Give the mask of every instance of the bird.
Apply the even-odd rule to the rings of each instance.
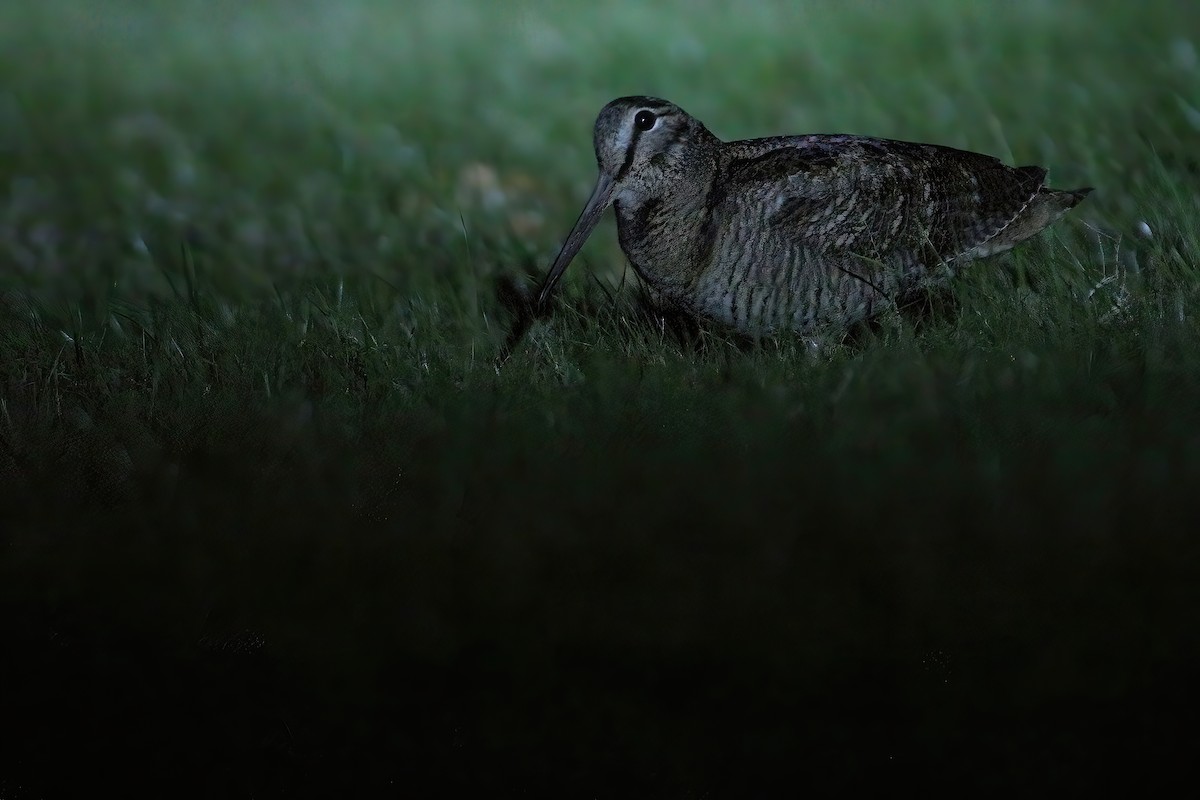
[[[690,315],[710,319],[754,338],[790,331],[805,334],[851,326],[946,282],[969,262],[1009,250],[1057,221],[1093,189],[1059,190],[1045,187],[1046,170],[1038,166],[1011,167],[991,156],[944,146],[846,134],[809,134],[724,142],[679,106],[654,96],[627,96],[605,104],[593,127],[598,176],[590,197],[543,280],[534,305],[540,315],[547,312],[553,290],[610,205],[615,209],[619,244],[635,272],[661,298]]]

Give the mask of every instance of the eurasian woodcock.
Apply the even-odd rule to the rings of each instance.
[[[536,301],[541,308],[610,203],[615,209],[620,246],[636,271],[662,297],[692,314],[713,318],[751,336],[790,329],[803,333],[854,323],[950,277],[964,263],[1008,250],[1047,227],[1084,198],[1091,188],[1063,192],[1043,186],[1046,170],[1037,166],[1009,167],[994,157],[942,146],[849,135],[799,135],[724,142],[677,105],[649,96],[617,98],[602,109],[595,123],[594,142],[599,174],[594,190],[547,275]]]

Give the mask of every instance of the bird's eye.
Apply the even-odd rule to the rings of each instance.
[[[634,119],[634,124],[637,130],[642,131],[648,131],[654,127],[657,121],[657,116],[651,111],[643,109],[638,112]]]

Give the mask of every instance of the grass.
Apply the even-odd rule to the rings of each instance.
[[[166,2],[83,4],[54,0],[0,5],[0,633],[4,638],[0,796],[60,796],[78,779],[214,796],[407,793],[415,787],[690,797],[740,795],[783,779],[803,788],[918,779],[926,786],[1080,786],[1119,763],[1167,772],[1200,744],[1182,698],[1199,662],[1195,488],[1200,480],[1200,318],[1197,314],[1198,13],[1185,4],[1096,2],[763,4],[593,4]],[[973,266],[945,305],[924,319],[890,318],[814,354],[789,337],[746,348],[711,329],[683,339],[643,308],[607,221],[569,273],[556,315],[536,325],[503,370],[493,365],[512,319],[503,287],[532,287],[574,219],[594,177],[589,126],[604,101],[637,92],[678,101],[724,138],[835,130],[937,142],[1049,167],[1053,186],[1099,188],[1069,219],[1016,253]]]

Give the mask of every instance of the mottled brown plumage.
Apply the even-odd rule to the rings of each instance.
[[[637,272],[662,296],[693,313],[723,322],[751,336],[789,329],[805,333],[862,320],[922,288],[944,281],[966,262],[1007,250],[1049,226],[1091,190],[1059,191],[1044,187],[1045,170],[1035,166],[1012,168],[989,156],[938,146],[847,135],[801,135],[724,143],[679,107],[654,97],[625,97],[609,103],[599,114],[593,135],[600,174],[594,192],[550,270],[537,299],[540,308],[608,206],[615,206],[620,245]]]

